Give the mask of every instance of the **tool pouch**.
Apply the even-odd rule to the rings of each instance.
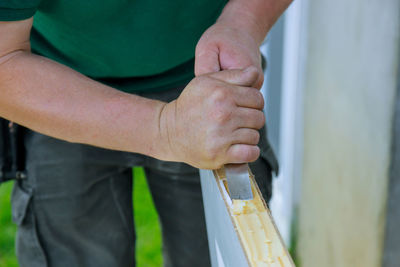
[[[0,184],[6,181],[11,180],[26,179],[25,162],[25,149],[23,143],[23,134],[24,128],[16,124],[2,118],[0,118]]]

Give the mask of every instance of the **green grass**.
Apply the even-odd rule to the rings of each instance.
[[[134,200],[135,222],[137,238],[136,248],[137,256],[137,267],[156,267],[162,265],[161,248],[161,240],[160,227],[157,214],[149,192],[144,173],[143,168],[134,168]]]
[[[14,238],[16,230],[16,227],[11,221],[10,195],[12,187],[12,182],[8,182],[0,186],[0,267],[14,267],[18,266],[16,258],[14,252]]]
[[[136,249],[137,247],[137,267],[157,267],[162,265],[160,228],[157,215],[149,192],[143,170],[142,168],[134,168],[134,201],[135,219],[137,238]],[[12,185],[11,181],[0,186],[0,267],[17,267],[18,265],[14,251],[14,238],[16,230],[15,226],[11,221],[10,196]]]
[[[298,215],[298,207],[296,207],[293,214],[293,219],[291,227],[292,231],[291,232],[291,242],[289,248],[289,252],[296,266],[298,267],[302,266],[299,259],[298,254],[298,226],[299,228],[298,220],[299,216]]]

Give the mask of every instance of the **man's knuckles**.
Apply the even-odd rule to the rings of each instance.
[[[220,140],[219,138],[214,138],[216,139],[210,138],[204,145],[204,152],[203,154],[205,159],[212,162],[217,161],[218,158],[221,158],[221,154],[223,153],[225,145],[224,147],[224,145]]]
[[[232,97],[233,95],[233,91],[228,89],[230,89],[227,85],[215,84],[213,90],[210,95],[210,99],[216,104],[221,103],[228,103]]]

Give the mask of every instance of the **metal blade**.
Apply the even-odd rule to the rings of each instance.
[[[230,193],[231,199],[235,199],[246,200],[253,199],[253,195],[252,193],[248,170],[248,164],[225,164],[225,173],[227,178],[228,188]]]

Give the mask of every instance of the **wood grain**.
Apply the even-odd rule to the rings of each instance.
[[[222,192],[227,207],[235,228],[239,235],[239,238],[243,247],[250,266],[255,267],[285,267],[294,266],[292,259],[286,249],[268,208],[261,194],[250,170],[249,171],[249,178],[251,182],[254,199],[250,200],[230,200],[224,168],[215,172],[216,179],[219,183],[221,192]]]

